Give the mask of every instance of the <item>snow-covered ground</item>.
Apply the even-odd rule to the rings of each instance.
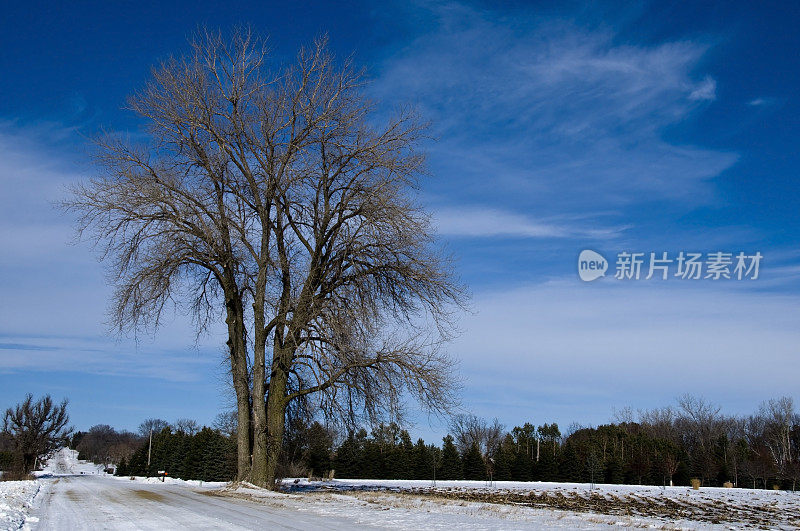
[[[34,502],[45,484],[41,479],[36,480],[16,481],[0,481],[0,529],[7,530],[28,529],[38,523],[38,518],[30,515]],[[75,475],[105,475],[102,470],[102,466],[87,462],[78,460],[78,452],[65,448],[56,452],[40,471],[34,472],[34,476],[39,478],[59,477]]]
[[[0,529],[7,530],[24,528],[33,501],[40,489],[40,483],[37,481],[7,481],[5,482],[0,482]]]
[[[42,468],[42,470],[34,473],[37,476],[57,476],[74,475],[97,474],[104,474],[103,466],[92,463],[88,461],[83,461],[78,459],[78,451],[67,448],[62,448],[53,455]]]
[[[628,527],[659,527],[688,529],[749,526],[765,528],[800,529],[800,493],[744,489],[672,487],[528,482],[438,481],[435,487],[431,481],[369,480],[337,480],[329,482],[309,482],[304,479],[285,480],[284,488],[296,493],[329,493],[331,498],[341,502],[348,498],[410,511],[406,522],[411,524],[416,516],[434,513],[454,515],[467,513],[472,517],[488,517],[502,527],[587,528],[612,524]],[[326,510],[336,515],[339,509],[334,502]]]
[[[74,452],[62,451],[52,459],[37,481],[0,483],[0,529],[153,529],[176,528],[229,529],[297,528],[308,529],[351,529],[355,528],[434,529],[606,529],[610,526],[630,528],[691,529],[726,529],[748,527],[775,529],[800,529],[800,493],[735,489],[703,488],[697,491],[684,487],[663,488],[644,486],[549,483],[438,481],[435,487],[430,481],[341,480],[314,483],[303,479],[284,480],[284,492],[272,492],[246,484],[236,485],[175,479],[113,477],[102,473],[98,466],[79,461]]]

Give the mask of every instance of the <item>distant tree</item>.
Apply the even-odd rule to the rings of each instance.
[[[462,479],[463,475],[463,466],[457,449],[454,443],[454,439],[450,434],[443,438],[442,456],[437,477],[443,480],[455,480]]]
[[[568,442],[564,445],[562,450],[559,455],[559,463],[557,480],[567,482],[580,482],[583,465],[576,450],[575,445]]]
[[[531,480],[535,461],[527,453],[524,447],[520,447],[515,454],[512,471],[512,479],[516,481],[527,481]]]
[[[517,447],[511,434],[507,434],[498,448],[494,455],[494,479],[502,481],[513,479],[513,473],[516,457],[516,453]]]
[[[484,480],[487,478],[485,462],[478,446],[477,443],[474,443],[463,456],[463,461],[464,479],[471,480]]]
[[[415,444],[412,451],[412,455],[409,468],[412,479],[427,479],[433,477],[434,465],[434,461],[437,457],[433,451],[433,447],[426,445],[423,439],[420,438]]]
[[[171,428],[171,425],[166,421],[162,419],[152,418],[148,418],[139,425],[138,431],[142,437],[149,437],[151,432],[154,434],[160,433],[163,429],[167,428]]]
[[[772,399],[760,405],[759,414],[764,420],[764,443],[768,450],[778,476],[782,479],[791,477],[797,454],[800,450],[793,443],[792,438],[793,430],[800,425],[800,418],[795,411],[792,397],[782,397],[778,399]]]
[[[112,427],[108,425],[94,425],[88,432],[82,433],[79,438],[73,437],[73,442],[79,440],[73,448],[79,451],[79,458],[108,466],[112,464],[117,464],[124,458],[129,459],[132,454],[138,447],[141,441],[138,435],[128,432],[118,432]]]
[[[196,421],[192,419],[186,418],[180,418],[175,421],[174,426],[176,430],[184,433],[188,435],[195,435],[200,429],[200,427]]]
[[[354,434],[351,432],[338,449],[334,460],[336,472],[336,476],[342,478],[358,478],[363,477],[361,473],[361,463],[363,448],[361,448]]]
[[[238,415],[237,410],[230,410],[232,411],[220,412],[215,418],[212,427],[227,437],[236,437],[237,433]]]
[[[67,427],[69,420],[67,412],[67,402],[66,398],[59,404],[54,404],[49,394],[34,403],[32,394],[28,394],[23,402],[15,407],[7,409],[4,418],[4,431],[10,434],[13,442],[13,451],[19,456],[21,471],[25,475],[34,468],[36,461],[47,457],[55,450],[67,444],[72,429]]]
[[[308,468],[315,474],[321,476],[331,469],[331,458],[333,442],[333,432],[315,420],[305,432],[305,440],[303,460]]]
[[[692,472],[699,476],[704,484],[711,478],[716,476],[720,464],[715,453],[719,437],[725,433],[725,422],[720,413],[720,407],[709,402],[702,398],[687,394],[678,398],[678,408],[676,423],[679,430],[682,435],[682,446],[686,449],[691,461]]]
[[[460,452],[464,455],[475,444],[483,456],[487,456],[493,453],[499,445],[503,437],[503,426],[496,418],[490,423],[484,419],[472,414],[460,414],[452,416],[449,423],[449,428],[454,437],[455,442]]]
[[[150,468],[147,467],[148,443],[142,444],[126,463],[126,467],[119,467],[117,474],[122,475],[155,475],[158,470],[166,470],[171,476],[189,480],[218,481],[229,481],[236,476],[236,448],[235,441],[209,428],[205,427],[193,436],[180,432],[173,433],[167,428],[153,435],[153,444]]]

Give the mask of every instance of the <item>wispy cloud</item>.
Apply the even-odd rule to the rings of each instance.
[[[757,97],[747,102],[747,105],[754,107],[765,107],[773,105],[778,101],[774,98],[768,97]]]
[[[716,97],[716,81],[708,75],[704,80],[693,89],[689,95],[689,100],[704,100],[713,101]]]
[[[712,201],[716,194],[710,181],[737,161],[737,154],[665,141],[663,131],[697,111],[699,103],[714,101],[717,82],[708,75],[696,73],[708,45],[687,40],[650,45],[618,44],[612,30],[586,29],[568,21],[516,13],[514,17],[455,4],[431,8],[439,25],[386,60],[373,90],[391,101],[413,99],[435,123],[440,140],[431,148],[431,165],[437,174],[457,180],[459,191],[448,198],[452,204],[464,199],[491,208],[501,204],[542,215],[633,205],[670,202],[690,207]]]
[[[179,382],[198,381],[209,377],[220,360],[219,347],[225,341],[215,331],[195,344],[195,333],[189,318],[181,314],[168,315],[166,324],[156,338],[144,338],[138,343],[132,339],[111,337],[106,327],[106,309],[110,292],[101,268],[89,245],[72,245],[74,234],[70,219],[52,205],[65,194],[65,185],[80,180],[82,167],[68,155],[82,140],[73,129],[51,124],[24,126],[10,122],[0,123],[0,200],[0,372],[70,371],[89,374],[143,377]]]
[[[172,382],[194,382],[204,380],[219,362],[220,357],[213,347],[190,348],[169,339],[138,345],[131,341],[116,341],[111,338],[99,336],[88,336],[81,338],[73,336],[38,338],[33,343],[28,336],[10,336],[13,341],[0,343],[0,350],[4,351],[0,359],[0,373],[21,372],[66,372],[110,376],[143,377]]]
[[[626,227],[599,227],[594,222],[576,223],[561,223],[557,221],[537,220],[524,215],[500,209],[464,206],[457,208],[440,208],[435,211],[434,219],[438,234],[445,236],[468,237],[491,237],[548,238],[582,238],[605,239],[612,238],[622,233]]]

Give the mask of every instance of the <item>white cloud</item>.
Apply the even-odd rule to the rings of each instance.
[[[704,100],[713,101],[716,97],[716,81],[708,76],[692,90],[689,96],[689,100]]]
[[[598,227],[596,223],[574,223],[570,224],[536,220],[524,215],[500,209],[464,206],[457,208],[443,208],[435,209],[434,220],[438,234],[446,236],[473,237],[509,237],[532,238],[571,238],[575,237],[605,239],[619,235],[626,228],[622,227]]]
[[[465,333],[449,348],[460,360],[470,393],[465,398],[466,406],[489,418],[502,411],[507,425],[526,420],[567,419],[589,424],[609,419],[611,408],[630,405],[635,408],[669,404],[677,395],[691,392],[744,411],[751,410],[764,398],[781,395],[797,395],[800,306],[799,297],[729,289],[729,285],[688,285],[667,281],[662,284],[628,283],[605,279],[589,285],[576,280],[481,293],[474,298],[475,314],[465,318],[461,325]]]
[[[747,105],[754,107],[768,107],[776,104],[779,100],[775,98],[769,97],[757,97],[747,102]]]

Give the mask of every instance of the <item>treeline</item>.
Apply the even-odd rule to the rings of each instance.
[[[392,479],[433,479],[448,479],[591,482],[666,485],[688,485],[694,477],[707,486],[722,486],[727,483],[743,487],[796,489],[800,474],[800,419],[790,398],[766,401],[754,415],[740,417],[722,415],[719,408],[701,399],[684,395],[675,406],[640,412],[635,416],[629,409],[618,413],[616,422],[589,428],[573,426],[563,434],[557,424],[525,424],[507,431],[497,421],[491,423],[472,415],[462,415],[454,418],[440,448],[420,440],[413,443],[407,431],[394,424],[380,425],[370,433],[363,429],[351,432],[335,447],[336,434],[315,423],[305,431],[295,429],[293,437],[285,446],[286,470],[294,475],[304,472],[322,476],[331,468],[339,478]]]
[[[205,427],[193,435],[180,430],[175,431],[170,427],[166,427],[152,436],[152,449],[149,436],[128,459],[122,459],[117,468],[117,475],[156,476],[161,469],[168,472],[169,476],[189,480],[216,481],[231,481],[236,475],[236,439],[223,435],[219,431]],[[150,457],[148,467],[148,453]]]
[[[633,413],[630,409],[619,412],[612,423],[594,427],[572,426],[563,432],[557,424],[524,424],[508,430],[497,421],[489,422],[473,415],[454,416],[441,445],[426,444],[421,438],[414,442],[407,431],[394,423],[380,425],[369,431],[362,428],[342,434],[319,423],[288,419],[279,472],[282,477],[324,477],[334,470],[336,478],[393,479],[445,479],[590,482],[666,485],[688,485],[694,477],[706,486],[722,486],[728,483],[738,487],[796,489],[800,474],[800,418],[790,397],[767,401],[751,416],[724,416],[718,407],[698,398],[684,395],[675,406]],[[172,424],[154,418],[144,422],[136,435],[98,426],[73,436],[73,443],[84,458],[119,463],[118,474],[153,475],[164,469],[173,477],[211,481],[232,480],[236,474],[236,417],[222,414],[213,428],[199,430],[195,422],[183,420]],[[149,469],[147,463],[150,432],[153,438]]]
[[[69,447],[78,451],[78,458],[84,460],[91,461],[97,464],[102,464],[105,468],[109,468],[130,457],[141,444],[142,436],[126,431],[118,431],[108,425],[95,425],[85,432],[79,431],[74,433],[70,440]]]
[[[206,481],[230,481],[236,476],[236,446],[235,433],[230,433],[226,415],[220,415],[215,429],[205,427],[201,429],[196,421],[189,419],[179,419],[172,423],[159,419],[150,418],[139,424],[138,433],[119,431],[108,425],[95,425],[85,432],[75,432],[70,439],[69,447],[78,451],[78,458],[96,463],[115,470],[117,475],[156,476],[159,470],[166,470],[171,476],[189,480],[194,479]],[[149,443],[152,433],[152,449]],[[148,468],[148,451],[150,455]]]

